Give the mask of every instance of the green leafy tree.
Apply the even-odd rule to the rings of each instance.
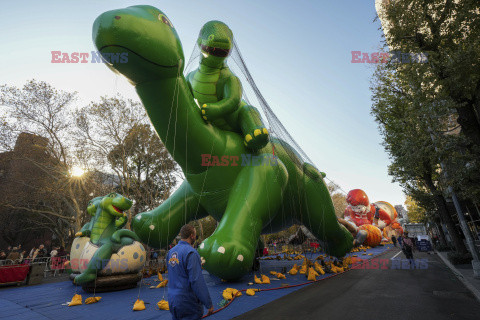
[[[407,196],[407,200],[406,198],[405,204],[407,208],[407,214],[410,222],[413,223],[425,223],[427,219],[427,213],[425,209],[419,206],[411,196]]]
[[[390,1],[385,4],[382,20],[386,22],[383,28],[387,30],[386,41],[390,47],[403,53],[418,52],[428,53],[428,63],[425,63],[428,73],[418,74],[419,78],[430,77],[435,79],[435,83],[425,82],[434,85],[438,92],[448,97],[453,103],[452,107],[456,110],[457,120],[467,141],[467,147],[473,153],[478,155],[480,143],[480,18],[478,13],[480,9],[480,2],[476,0],[464,0],[460,1],[450,0],[412,0],[410,1]]]
[[[450,126],[449,120],[452,115],[452,108],[447,97],[440,94],[432,73],[428,72],[428,66],[421,64],[400,65],[392,63],[384,65],[379,65],[374,75],[372,83],[373,100],[372,113],[379,126],[380,131],[383,137],[383,145],[390,156],[392,162],[389,166],[389,173],[395,182],[399,182],[406,194],[410,196],[425,209],[433,203],[441,220],[447,227],[459,252],[465,252],[466,248],[447,209],[444,193],[447,183],[440,165],[441,159],[447,156],[442,145]],[[437,101],[444,101],[440,105]]]

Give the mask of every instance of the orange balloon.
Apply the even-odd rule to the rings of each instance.
[[[378,246],[381,242],[382,236],[382,234],[379,228],[375,226],[368,224],[366,224],[359,227],[358,228],[359,230],[363,230],[367,231],[367,236],[364,245],[371,246],[369,247],[374,247]]]

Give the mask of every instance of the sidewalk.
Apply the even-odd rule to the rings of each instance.
[[[454,265],[450,263],[447,257],[447,252],[441,252],[435,251],[442,260],[452,271],[463,284],[469,289],[480,303],[480,279],[475,279],[474,277],[473,268],[471,264]]]

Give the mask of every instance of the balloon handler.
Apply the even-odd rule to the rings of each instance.
[[[96,288],[97,292],[103,291],[118,290],[134,287],[141,277],[140,271],[145,263],[146,252],[137,235],[131,231],[122,228],[128,220],[125,212],[131,208],[132,201],[117,193],[111,193],[105,196],[92,199],[88,204],[87,211],[92,217],[91,221],[85,224],[77,234],[72,246],[70,257],[70,265],[72,269],[71,278],[75,284],[81,285],[85,291],[92,291]]]
[[[181,239],[177,245],[170,250],[167,256],[167,263],[169,279],[168,294],[168,302],[173,319],[200,319],[203,314],[203,305],[208,309],[208,315],[213,312],[213,305],[204,279],[202,274],[201,261],[199,254],[192,246],[196,239],[196,231],[194,227],[187,224],[180,229],[180,235]]]

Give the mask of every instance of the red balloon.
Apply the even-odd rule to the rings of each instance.
[[[360,189],[354,189],[350,191],[349,192],[346,199],[347,203],[348,203],[353,206],[361,205],[368,206],[370,203],[368,197],[364,191]]]

